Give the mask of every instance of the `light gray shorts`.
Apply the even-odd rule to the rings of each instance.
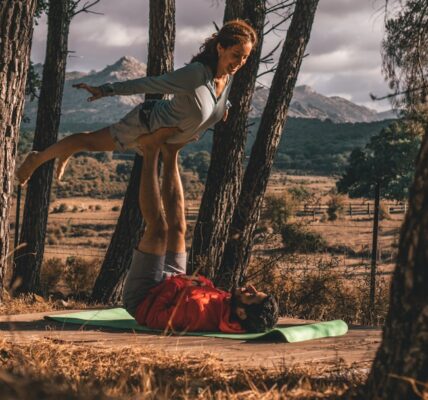
[[[149,124],[151,112],[157,100],[148,100],[136,106],[118,122],[109,126],[110,133],[116,145],[116,149],[123,152],[129,149],[132,149],[138,152],[137,144],[136,142],[139,136],[151,133]]]
[[[124,306],[128,313],[134,317],[138,306],[144,299],[150,289],[158,284],[166,278],[173,275],[186,273],[186,262],[187,260],[186,253],[178,253],[168,252],[163,256],[147,253],[134,249],[130,268],[125,281],[123,293],[123,300]]]

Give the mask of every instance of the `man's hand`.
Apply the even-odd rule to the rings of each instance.
[[[227,120],[228,114],[228,110],[227,108],[225,112],[222,120],[225,121]]]
[[[91,102],[98,99],[103,98],[101,90],[98,87],[90,86],[84,83],[80,83],[78,84],[74,84],[73,87],[79,89],[84,89],[88,91],[92,96],[87,99],[88,102]]]

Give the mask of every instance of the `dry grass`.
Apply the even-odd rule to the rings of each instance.
[[[24,295],[14,298],[10,296],[7,292],[4,292],[3,300],[0,303],[0,315],[12,315],[32,313],[54,311],[68,309],[83,309],[88,307],[88,305],[82,302],[76,301],[71,299],[66,301],[62,300],[54,300],[50,298],[46,298],[32,294]]]
[[[262,369],[250,370],[225,368],[219,360],[207,354],[187,355],[172,355],[139,347],[135,348],[125,347],[116,350],[66,344],[59,344],[44,340],[35,342],[29,345],[17,345],[6,342],[0,343],[0,389],[3,399],[55,399],[65,397],[71,399],[103,399],[107,398],[136,399],[341,399],[348,392],[353,393],[364,381],[366,375],[340,365],[334,370],[327,371],[314,367],[296,367],[272,371]]]

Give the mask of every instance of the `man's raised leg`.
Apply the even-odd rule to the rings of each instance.
[[[164,255],[166,251],[168,226],[163,211],[159,185],[158,172],[158,163],[160,147],[145,147],[141,148],[144,156],[139,191],[139,201],[140,209],[146,225],[145,231],[138,245],[138,250],[148,253],[159,255]]]
[[[136,249],[134,250],[130,268],[124,285],[123,298],[124,305],[127,311],[138,320],[137,309],[151,288],[161,282],[164,277],[165,254],[166,250],[167,232],[168,228],[162,208],[158,176],[158,169],[159,147],[142,147],[143,155],[143,166],[141,174],[139,198],[141,211],[146,224],[145,232],[142,236]]]
[[[162,198],[164,206],[168,228],[165,267],[165,274],[186,273],[186,245],[185,241],[186,227],[184,197],[183,189],[180,177],[178,165],[178,153],[183,144],[165,144],[161,147],[163,163]]]

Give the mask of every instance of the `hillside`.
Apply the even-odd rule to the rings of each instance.
[[[100,71],[94,71],[87,73],[76,71],[67,73],[64,91],[61,124],[62,131],[70,131],[70,125],[83,124],[99,124],[98,126],[106,125],[119,120],[133,107],[144,99],[144,95],[122,96],[109,97],[90,103],[86,101],[88,95],[85,91],[74,89],[73,84],[82,82],[95,86],[108,82],[120,81],[138,78],[146,75],[146,65],[133,57],[125,56]],[[330,97],[322,95],[306,85],[302,85],[295,88],[288,115],[292,117],[309,119],[330,120],[335,123],[356,122],[372,122],[393,117],[393,114],[378,113],[374,110],[353,103],[341,97],[336,96]],[[260,118],[267,101],[269,88],[258,87],[254,93],[250,118]],[[36,119],[37,101],[31,102],[27,101],[25,107],[25,115],[31,120],[26,126],[34,126]],[[41,77],[42,69],[42,64],[37,64],[34,69]]]

